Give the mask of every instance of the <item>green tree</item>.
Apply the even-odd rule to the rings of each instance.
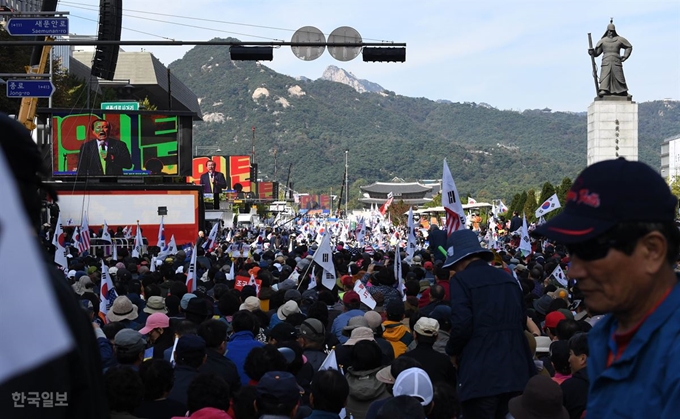
[[[517,212],[517,208],[519,208],[519,206],[521,199],[521,195],[520,193],[516,193],[512,199],[508,208],[508,213],[511,214],[514,212]]]
[[[527,195],[528,197],[527,191],[523,191],[520,196],[520,198],[515,209],[513,209],[513,213],[515,210],[520,215],[524,212],[524,208],[527,201]]]
[[[563,208],[566,204],[566,196],[568,192],[572,186],[572,181],[569,177],[565,177],[556,191],[561,207],[554,211],[546,215],[546,220],[551,218],[562,212]]]
[[[534,189],[530,189],[527,193],[525,203],[523,209],[523,211],[526,215],[528,223],[530,221],[528,220],[535,221],[535,212],[538,206],[538,203],[536,199],[536,193]]]
[[[548,199],[554,194],[555,194],[555,187],[549,182],[545,182],[543,185],[540,196],[538,200],[539,205],[540,204],[544,202]]]

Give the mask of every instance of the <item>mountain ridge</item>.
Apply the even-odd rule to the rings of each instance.
[[[227,154],[250,154],[252,126],[256,127],[256,160],[262,177],[270,181],[276,171],[278,181],[286,183],[288,168],[292,167],[290,179],[299,191],[324,192],[332,188],[338,192],[344,176],[345,150],[349,150],[348,155],[351,193],[358,195],[358,186],[399,176],[408,181],[441,177],[442,161],[446,157],[460,192],[475,197],[508,199],[517,193],[530,188],[538,189],[546,181],[558,185],[564,177],[573,177],[586,165],[586,118],[584,114],[536,109],[519,112],[499,110],[486,103],[459,103],[402,96],[390,91],[360,93],[353,87],[321,78],[316,80],[300,79],[280,74],[260,63],[230,61],[227,47],[199,46],[188,51],[183,58],[172,63],[170,68],[200,99],[205,122],[195,124],[194,140],[197,145],[220,147]],[[660,164],[660,144],[670,136],[680,134],[680,101],[653,101],[639,104],[639,158],[657,168]]]

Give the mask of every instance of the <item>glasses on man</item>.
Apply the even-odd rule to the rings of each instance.
[[[629,232],[629,234],[616,234],[612,230],[585,242],[566,245],[567,250],[570,255],[575,256],[584,261],[594,261],[606,257],[611,249],[615,249],[620,250],[628,254],[632,253],[638,239],[644,235],[637,232]]]

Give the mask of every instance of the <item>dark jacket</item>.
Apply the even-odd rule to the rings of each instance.
[[[187,393],[189,385],[192,381],[199,373],[197,369],[187,365],[176,365],[174,369],[174,383],[172,388],[166,399],[176,400],[186,406],[187,404]]]
[[[229,385],[231,394],[233,394],[240,389],[241,383],[237,367],[236,366],[233,361],[227,358],[213,349],[206,349],[207,357],[206,361],[199,369],[199,373],[209,373],[214,374],[224,379]]]
[[[568,411],[571,419],[580,419],[583,412],[586,408],[588,397],[588,393],[589,381],[586,367],[574,373],[570,378],[566,380],[560,385],[563,393],[563,405]]]
[[[132,169],[132,163],[130,153],[126,144],[119,140],[111,138],[106,139],[107,149],[105,160],[106,165],[105,174],[102,167],[100,154],[97,140],[92,139],[82,144],[80,148],[78,168],[78,176],[123,175],[123,169]]]
[[[416,360],[422,365],[422,369],[428,374],[432,383],[445,382],[455,388],[456,384],[456,373],[449,356],[442,354],[434,350],[432,344],[418,343],[416,348],[403,354],[403,356],[410,357]]]
[[[211,191],[210,179],[208,171],[200,176],[200,182],[203,187],[203,191],[206,195],[212,193],[217,194],[221,193],[223,189],[227,188],[227,184],[226,179],[223,173],[216,171],[215,170],[213,180],[213,190]]]
[[[495,268],[482,260],[471,261],[464,270],[456,273],[450,281],[452,319],[452,328],[446,350],[448,354],[458,358],[458,388],[460,400],[465,401],[475,398],[493,396],[510,392],[522,392],[530,377],[537,373],[529,348],[528,342],[523,332],[526,316],[522,301],[522,293],[515,279],[504,271]]]

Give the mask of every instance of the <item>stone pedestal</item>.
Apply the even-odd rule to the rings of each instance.
[[[632,161],[638,161],[638,104],[625,97],[606,97],[597,99],[588,107],[587,124],[587,166],[600,161],[622,157]]]

